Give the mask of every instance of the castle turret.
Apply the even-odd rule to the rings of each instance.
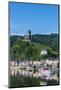
[[[28,37],[30,41],[31,39],[31,30],[28,30]]]

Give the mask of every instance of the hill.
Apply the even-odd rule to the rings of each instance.
[[[59,47],[58,43],[59,45],[59,41],[58,38],[59,38],[58,34],[52,34],[46,35],[34,34],[36,35],[32,35],[32,40],[30,41],[37,43],[44,45],[45,45],[52,48],[54,51],[58,51]]]
[[[53,35],[53,33],[51,34],[44,35],[40,34],[36,34],[32,35],[31,43],[32,42],[38,44],[45,45],[51,48],[55,51],[58,52],[59,48],[59,35],[54,33]],[[10,36],[10,46],[12,46],[17,40],[24,39],[24,36],[20,36],[14,35],[15,36]]]
[[[32,59],[33,60],[39,60],[43,58],[44,59],[50,57],[54,57],[54,58],[58,57],[58,48],[54,46],[56,45],[57,47],[56,43],[57,45],[58,39],[57,40],[58,36],[54,34],[55,35],[32,35],[32,38],[30,42],[29,41],[25,41],[24,38],[25,37],[19,36],[11,36],[10,39],[10,58],[12,59],[16,59],[14,60],[20,59],[25,60],[23,59],[30,60]],[[41,56],[41,52],[43,49],[47,49],[47,53],[48,51],[47,55],[43,56],[42,54]]]

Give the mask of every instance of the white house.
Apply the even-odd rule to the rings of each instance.
[[[47,49],[43,49],[41,52],[41,55],[47,55]]]

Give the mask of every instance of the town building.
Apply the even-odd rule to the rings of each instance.
[[[47,49],[43,49],[41,52],[41,55],[47,55]]]

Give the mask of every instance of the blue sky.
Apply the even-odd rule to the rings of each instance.
[[[48,5],[38,4],[20,3],[10,2],[9,4],[10,14],[9,12],[10,18],[10,35],[17,34],[17,35],[20,34],[26,34],[29,29],[32,31],[32,34],[44,34],[53,33],[57,33],[58,31],[58,6],[54,5]]]

